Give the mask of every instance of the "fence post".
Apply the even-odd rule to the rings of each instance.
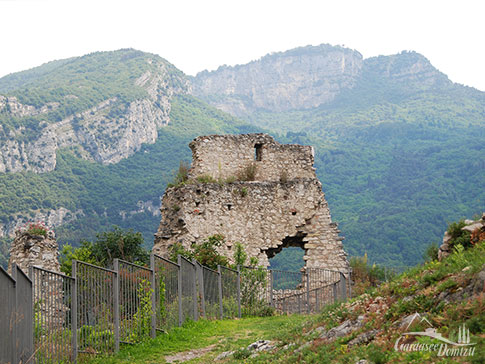
[[[347,297],[346,292],[346,278],[344,274],[340,272],[340,279],[341,293],[341,297],[342,301],[345,301]]]
[[[241,298],[240,281],[241,277],[240,272],[240,265],[238,265],[237,268],[237,293],[238,311],[238,317],[241,318]]]
[[[203,270],[202,265],[198,263],[194,258],[193,260],[196,270],[196,275],[199,289],[198,290],[198,294],[200,298],[200,303],[201,313],[202,317],[206,317],[205,301],[204,288]]]
[[[273,298],[273,271],[271,270],[269,270],[270,274],[270,303],[271,307],[275,308],[275,304]]]
[[[32,358],[32,362],[36,362],[34,361],[35,351],[34,341],[35,327],[35,317],[34,306],[35,300],[34,277],[33,266],[29,266],[29,273],[28,275],[31,281],[31,288],[32,300],[30,310],[31,308],[32,326],[32,331],[33,335],[30,339],[30,343],[32,349],[33,347],[33,350],[31,354]]]
[[[77,261],[73,259],[72,264],[72,277],[73,279],[72,284],[73,284],[71,293],[72,295],[71,300],[72,304],[71,309],[71,321],[72,343],[72,350],[73,362],[77,364],[77,353],[78,355],[77,348]]]
[[[178,301],[179,321],[179,326],[182,326],[183,320],[182,301],[182,270],[181,257],[182,256],[178,255],[177,262],[179,267],[178,272]]]
[[[18,352],[17,331],[17,322],[19,313],[18,312],[18,306],[19,302],[17,302],[18,287],[17,284],[17,267],[16,263],[12,263],[11,268],[11,276],[14,282],[14,304],[10,312],[11,314],[10,321],[12,346],[12,363],[18,363]]]
[[[120,342],[119,333],[119,261],[116,257],[114,260],[114,271],[115,271],[113,288],[114,318],[114,336],[115,352],[119,352],[119,340]]]
[[[336,282],[335,283],[334,282],[332,286],[333,294],[334,302],[335,304],[338,300],[337,293],[337,282]]]
[[[193,299],[194,303],[193,305],[194,317],[194,321],[197,321],[199,317],[198,312],[198,304],[197,285],[197,270],[196,261],[194,258],[192,262],[193,266],[193,270],[192,268],[193,274]]]
[[[156,337],[156,314],[157,310],[156,303],[156,287],[155,264],[155,258],[153,254],[153,252],[150,256],[150,272],[151,290],[152,288],[151,297],[152,310],[151,319],[151,337],[154,338]]]
[[[306,274],[306,279],[307,283],[306,287],[307,303],[307,313],[309,314],[311,310],[310,303],[310,282],[308,269],[305,274]]]
[[[222,287],[222,274],[220,265],[217,266],[218,276],[218,290],[219,294],[220,312],[220,318],[223,319],[223,306]]]

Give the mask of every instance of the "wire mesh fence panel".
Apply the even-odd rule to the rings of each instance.
[[[127,343],[135,343],[150,337],[151,329],[152,303],[151,270],[122,260],[115,261],[115,270],[117,270],[119,275],[119,336],[120,342]]]
[[[237,287],[238,281],[238,272],[232,269],[225,267],[221,266],[222,299],[223,314],[223,318],[233,318],[238,316],[238,291]]]
[[[203,280],[204,291],[205,311],[205,317],[208,319],[214,319],[219,318],[220,308],[220,300],[218,286],[219,273],[207,267],[202,266]]]
[[[185,322],[187,320],[197,320],[197,305],[196,282],[196,270],[194,264],[183,257],[179,255],[180,267],[181,271],[182,289],[181,295],[182,303],[182,322]]]
[[[272,280],[272,288],[273,286],[272,294],[273,306],[278,312],[293,313],[302,313],[307,311],[307,307],[306,283],[305,274],[301,272],[293,272],[277,270],[271,270]]]
[[[13,323],[15,319],[15,280],[0,266],[0,363],[14,363],[14,327]]]
[[[240,288],[242,315],[247,316],[251,316],[255,315],[257,316],[270,314],[271,309],[271,272],[265,268],[261,267],[240,267]]]
[[[73,343],[73,335],[75,331],[73,324],[73,320],[74,312],[72,312],[74,296],[73,296],[75,280],[72,278],[59,273],[33,267],[32,270],[32,275],[34,310],[34,336],[35,358],[35,363],[69,363],[74,361],[76,357],[75,350]]]
[[[78,331],[77,340],[79,353],[95,354],[112,352],[116,349],[115,342],[115,330],[117,330],[115,323],[115,312],[114,297],[116,293],[114,287],[117,272],[82,262],[76,262],[77,300],[77,315]]]
[[[156,326],[158,330],[167,330],[178,325],[179,317],[179,308],[178,301],[179,297],[178,290],[178,285],[179,265],[166,259],[155,255],[154,258],[155,284],[155,294]]]

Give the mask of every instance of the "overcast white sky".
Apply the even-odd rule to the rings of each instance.
[[[194,75],[204,69],[212,70],[223,64],[233,65],[247,62],[274,51],[281,51],[304,45],[326,43],[342,45],[358,50],[366,58],[382,54],[387,55],[406,50],[414,50],[426,56],[435,67],[449,76],[452,81],[472,86],[485,91],[485,2],[480,0],[441,1],[427,0],[386,1],[368,0],[347,1],[343,0],[319,1],[297,0],[291,1],[241,0],[180,0],[174,1],[154,0],[118,1],[102,0],[0,0],[0,76],[36,66],[51,60],[83,55],[90,52],[131,47],[160,55],[188,74]]]

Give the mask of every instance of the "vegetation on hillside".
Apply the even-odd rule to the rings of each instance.
[[[484,93],[448,82],[445,75],[439,74],[433,84],[422,83],[419,79],[389,77],[378,71],[390,61],[388,57],[379,57],[365,63],[366,71],[353,89],[340,95],[332,104],[309,110],[298,110],[279,114],[261,110],[250,118],[251,125],[230,116],[191,96],[177,96],[173,99],[169,125],[160,129],[156,144],[143,146],[139,152],[115,165],[102,165],[81,159],[81,152],[75,148],[60,150],[55,171],[42,174],[29,172],[0,174],[0,223],[6,225],[18,216],[31,216],[37,212],[64,207],[72,211],[83,210],[77,220],[55,229],[61,244],[68,242],[76,246],[83,239],[92,240],[96,233],[108,229],[112,224],[142,232],[147,247],[151,245],[160,217],[139,207],[139,202],[151,201],[157,207],[167,183],[171,180],[180,160],[190,161],[189,141],[198,135],[217,133],[242,133],[260,131],[266,127],[281,142],[307,144],[315,146],[315,167],[331,209],[333,220],[340,224],[346,250],[350,256],[361,256],[367,251],[369,261],[398,269],[420,262],[428,242],[439,242],[448,222],[481,212],[485,203],[485,164]],[[26,126],[26,138],[34,137],[39,124],[55,121],[72,112],[90,107],[101,100],[114,96],[125,102],[144,96],[144,90],[129,85],[152,66],[146,61],[152,57],[165,65],[175,84],[183,76],[177,69],[157,56],[131,50],[123,50],[115,52],[100,52],[77,58],[52,62],[38,68],[0,78],[0,92],[17,96],[22,103],[38,106],[48,102],[60,102],[60,107],[43,116],[13,120],[2,113],[0,120],[4,132],[16,125]],[[421,56],[407,52],[391,61],[397,74]],[[274,267],[290,261],[281,254],[271,260]],[[4,238],[0,258],[6,249]]]
[[[159,130],[159,135],[155,144],[143,145],[140,151],[132,156],[116,164],[106,166],[82,159],[75,149],[69,150],[65,149],[58,152],[56,168],[53,172],[38,174],[31,172],[0,174],[0,223],[7,223],[19,213],[26,215],[32,214],[39,210],[64,207],[72,211],[82,210],[85,215],[70,223],[56,228],[56,234],[61,245],[67,242],[76,247],[81,240],[92,240],[97,233],[108,229],[113,225],[136,230],[141,232],[146,243],[144,247],[150,247],[153,241],[153,235],[160,222],[160,216],[147,211],[137,212],[139,201],[152,201],[155,206],[159,204],[167,183],[171,180],[180,160],[188,161],[190,157],[190,150],[187,146],[192,139],[201,134],[250,132],[256,130],[190,96],[176,96],[172,104],[171,124]],[[122,211],[127,212],[123,217]]]
[[[248,363],[356,363],[364,359],[369,363],[482,363],[485,356],[485,289],[485,239],[467,248],[460,249],[441,262],[435,260],[414,268],[346,302],[335,303],[326,307],[317,315],[287,315],[264,318],[245,318],[241,320],[203,321],[188,324],[140,345],[123,347],[118,355],[93,359],[92,363],[138,363],[167,362],[173,358],[192,356],[191,363],[212,363],[222,352],[232,352],[216,361],[224,364]],[[454,343],[460,340],[459,332],[468,332],[471,345],[464,347],[471,356],[455,356],[458,351],[450,350],[444,355],[443,341],[424,335],[404,335],[408,331],[421,332],[431,328]],[[247,349],[247,345],[258,340],[271,340],[273,348],[267,351],[255,352]],[[447,349],[456,349],[456,345],[448,344]]]
[[[157,72],[158,64],[163,64],[169,74],[174,87],[182,86],[178,80],[184,74],[159,56],[131,49],[126,49],[113,52],[97,52],[83,56],[60,61],[51,62],[39,67],[7,76],[0,79],[0,93],[9,96],[15,96],[20,103],[40,108],[50,103],[58,103],[48,113],[31,116],[14,116],[6,110],[0,114],[0,123],[4,128],[0,137],[7,137],[9,129],[26,126],[24,138],[29,139],[35,138],[38,131],[47,123],[60,121],[69,116],[89,109],[110,98],[116,98],[119,112],[132,101],[147,97],[147,91],[140,86],[136,85],[134,81],[147,71]],[[114,118],[118,116],[115,107],[111,112]]]

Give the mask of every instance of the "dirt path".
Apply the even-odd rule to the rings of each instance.
[[[177,353],[169,356],[165,356],[165,359],[167,363],[182,363],[192,359],[200,357],[211,351],[215,348],[215,344],[209,346],[204,348],[196,349],[184,352]]]

